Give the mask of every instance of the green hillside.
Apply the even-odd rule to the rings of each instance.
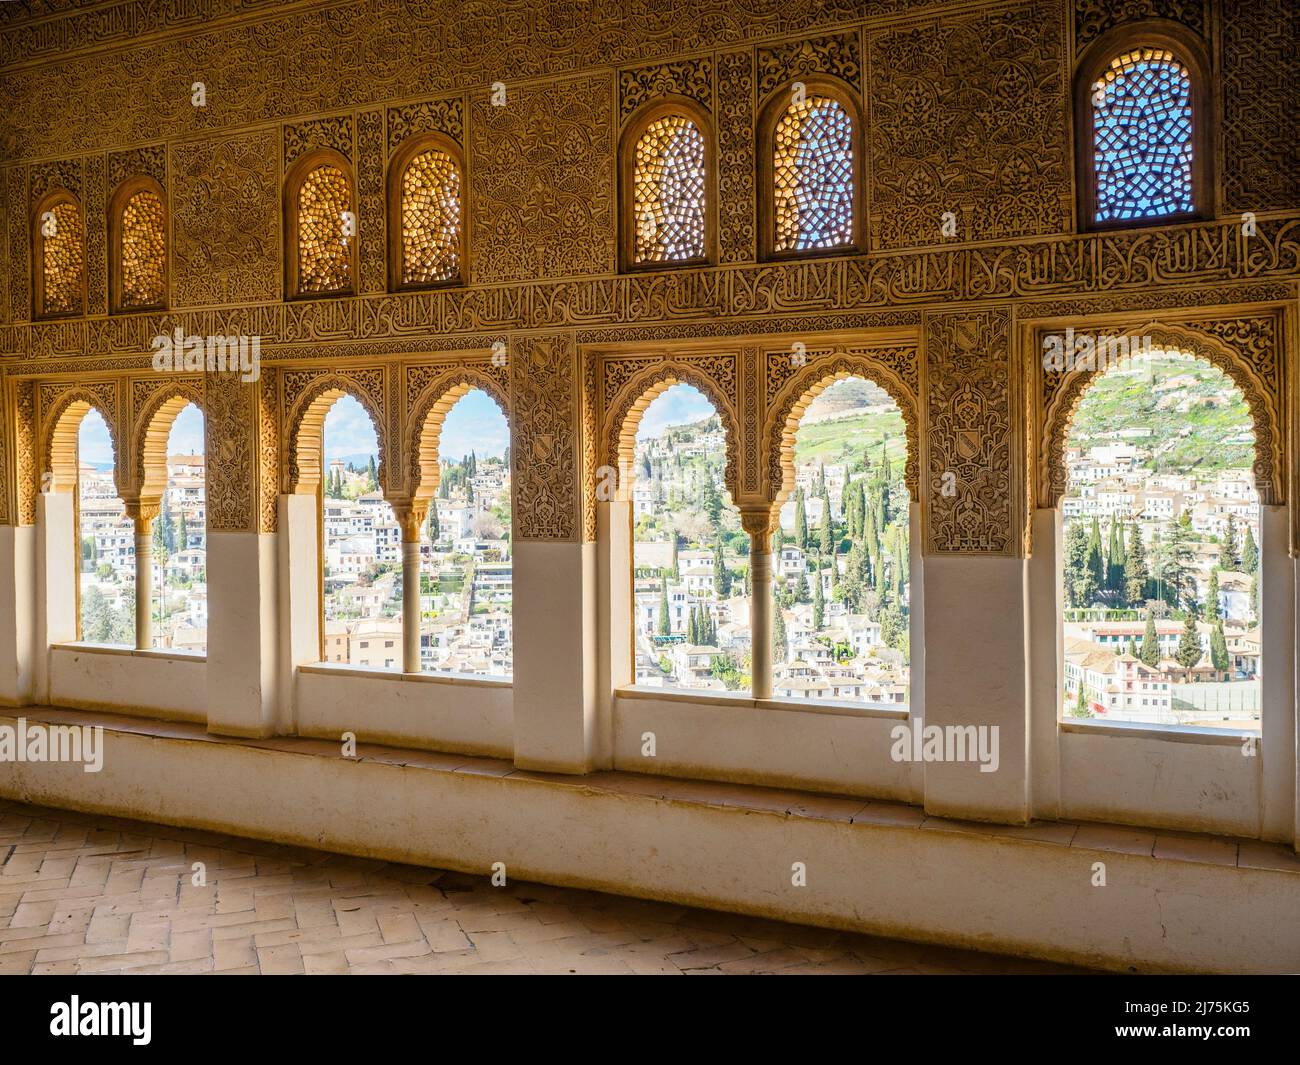
[[[1239,391],[1218,369],[1193,359],[1175,356],[1134,359],[1133,363],[1141,372],[1103,374],[1089,387],[1077,411],[1068,443],[1084,447],[1121,439],[1110,435],[1124,429],[1149,428],[1152,435],[1131,441],[1148,452],[1143,467],[1156,472],[1186,472],[1251,467],[1254,457],[1249,410]],[[1161,383],[1173,377],[1191,377],[1193,381],[1175,391],[1159,391]],[[1161,397],[1191,398],[1190,410],[1179,410],[1177,402],[1161,407]]]

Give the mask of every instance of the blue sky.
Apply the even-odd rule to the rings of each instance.
[[[479,456],[502,457],[509,442],[507,422],[493,399],[480,389],[474,389],[461,398],[446,415],[440,441],[440,459],[461,459],[472,450]],[[330,408],[325,421],[325,447],[327,461],[337,457],[378,456],[377,438],[366,411],[355,398],[344,395]]]
[[[715,411],[709,400],[693,386],[677,383],[655,398],[644,413],[637,429],[637,440],[643,440],[657,436],[671,426],[692,423],[714,415]]]
[[[105,422],[97,410],[92,408],[84,417],[78,429],[79,451],[79,460],[102,468],[112,466],[114,459],[111,441]],[[189,404],[180,413],[173,424],[168,443],[168,454],[204,454],[204,431],[202,414],[196,406]]]

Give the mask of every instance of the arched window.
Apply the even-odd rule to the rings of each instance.
[[[394,155],[389,173],[390,265],[391,286],[395,289],[424,287],[461,280],[464,255],[464,216],[460,151],[455,144],[440,136],[429,135],[413,138]]]
[[[150,177],[139,177],[126,180],[115,192],[110,205],[110,277],[114,311],[157,309],[165,306],[167,293],[166,216],[161,187]]]
[[[739,513],[731,503],[724,482],[726,443],[722,424],[711,402],[691,385],[675,384],[663,391],[645,409],[637,428],[632,490],[635,680],[637,684],[710,690],[749,690],[751,681],[749,538],[741,529]]]
[[[709,261],[713,234],[711,192],[712,153],[707,113],[688,101],[674,99],[657,101],[638,112],[624,132],[622,156],[623,260],[626,267],[646,267]]]
[[[78,538],[78,638],[87,642],[131,646],[135,643],[134,591],[136,576],[134,525],[115,486],[113,443],[103,416],[92,406],[83,413],[76,431],[77,463],[76,507]],[[76,416],[72,408],[64,417]]]
[[[809,79],[778,91],[768,103],[760,127],[761,186],[765,196],[761,234],[764,254],[780,256],[850,249],[859,245],[861,160],[858,108],[850,93],[832,79]]]
[[[512,676],[512,587],[510,440],[508,424],[496,402],[483,389],[470,389],[457,399],[436,428],[437,485],[420,537],[421,573],[421,666],[423,670],[503,677]]]
[[[908,706],[910,690],[910,496],[904,480],[908,443],[901,410],[885,391],[865,379],[850,376],[819,389],[804,411],[794,440],[794,490],[782,507],[778,550],[773,560],[775,590],[773,695],[776,699],[860,702],[897,709]]]
[[[290,171],[285,190],[287,292],[290,297],[350,294],[356,274],[355,256],[359,227],[351,166],[340,153],[321,149],[301,158]]]
[[[85,301],[85,244],[83,218],[80,205],[70,192],[58,190],[47,195],[39,204],[34,218],[34,314],[39,317],[53,317],[81,314]]]
[[[324,661],[398,671],[402,670],[402,643],[401,532],[391,506],[384,500],[378,481],[379,444],[375,429],[365,408],[354,397],[344,394],[334,400],[324,418],[322,449],[323,473],[321,483],[322,514]]]
[[[1087,52],[1076,75],[1076,114],[1080,137],[1079,181],[1082,218],[1087,226],[1104,227],[1195,218],[1210,211],[1209,153],[1206,136],[1208,124],[1203,48],[1196,36],[1173,29],[1149,31],[1139,27],[1124,27],[1100,39]]]
[[[1255,730],[1260,728],[1261,691],[1259,590],[1261,567],[1261,511],[1253,471],[1255,434],[1247,403],[1233,382],[1212,364],[1177,351],[1154,350],[1127,357],[1091,381],[1074,415],[1066,442],[1068,487],[1062,502],[1064,529],[1064,718]]]
[[[158,647],[201,653],[206,652],[207,598],[205,468],[203,415],[196,405],[189,403],[174,416],[165,444],[166,488],[162,495],[158,516],[154,522],[152,553],[156,572],[151,586],[158,591],[152,643]]]

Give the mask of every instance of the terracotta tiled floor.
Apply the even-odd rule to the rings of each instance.
[[[591,892],[519,882],[495,889],[487,878],[355,858],[196,831],[0,802],[0,973],[397,973],[790,974],[1053,973],[1071,970],[1034,962],[849,934]],[[206,887],[190,884],[194,862],[206,864]]]

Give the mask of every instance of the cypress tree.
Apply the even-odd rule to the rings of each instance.
[[[1175,657],[1179,664],[1186,668],[1191,668],[1200,660],[1202,653],[1201,647],[1197,631],[1195,613],[1188,611],[1185,618],[1184,628],[1180,638]]]
[[[368,491],[374,491],[378,489],[377,472],[374,456],[370,456],[368,460],[367,476],[368,478]]]
[[[1124,596],[1125,604],[1130,607],[1139,607],[1145,602],[1149,576],[1144,543],[1141,536],[1139,525],[1135,522],[1129,529],[1128,546],[1124,563]]]
[[[1066,530],[1064,549],[1064,582],[1068,605],[1072,608],[1079,608],[1087,605],[1083,595],[1085,587],[1087,552],[1087,536],[1081,522],[1070,522]]]
[[[716,597],[720,599],[727,598],[731,591],[731,575],[725,564],[722,541],[720,535],[715,541],[713,562],[714,568],[714,590]]]
[[[799,488],[796,493],[795,519],[794,521],[795,529],[794,533],[796,546],[806,551],[808,546],[808,530],[805,501],[803,489]]]
[[[1142,642],[1138,657],[1148,666],[1154,668],[1158,666],[1161,656],[1154,618],[1152,611],[1148,609],[1146,619],[1146,624]]]
[[[1213,623],[1219,620],[1220,616],[1219,600],[1220,584],[1218,575],[1219,571],[1215,568],[1211,573],[1208,590],[1204,607],[1204,618],[1209,623]]]
[[[829,554],[832,542],[831,531],[831,515],[829,497],[823,492],[822,517],[819,538],[819,548],[822,555]]]
[[[772,634],[772,649],[773,661],[778,664],[784,663],[788,656],[788,643],[783,614],[780,604],[776,603],[774,607],[774,614]]]
[[[671,634],[671,625],[666,590],[666,582],[661,582],[661,596],[658,615],[658,635],[663,636],[667,636]]]
[[[1244,542],[1241,552],[1241,570],[1248,574],[1253,574],[1257,571],[1259,563],[1259,554],[1258,549],[1251,526],[1247,524],[1245,532]]]
[[[812,608],[812,621],[814,630],[819,632],[823,628],[825,603],[820,570],[816,570],[813,585]]]
[[[1226,643],[1222,622],[1217,621],[1213,630],[1210,642],[1210,650],[1211,662],[1215,670],[1221,673],[1229,671],[1230,665],[1230,659]]]
[[[1087,565],[1090,594],[1083,605],[1091,605],[1097,595],[1106,587],[1106,573],[1101,541],[1099,521],[1094,516],[1090,527],[1088,544]]]
[[[1233,571],[1237,570],[1238,566],[1237,554],[1238,550],[1235,516],[1229,513],[1222,539],[1220,543],[1219,564],[1222,569]]]

